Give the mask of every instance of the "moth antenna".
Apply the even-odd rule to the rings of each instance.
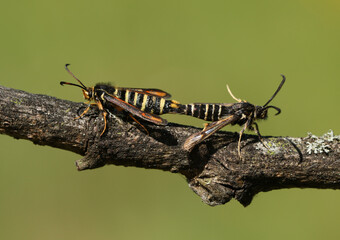
[[[62,86],[66,84],[66,85],[70,85],[79,87],[85,90],[87,90],[87,88],[77,84],[66,82],[62,81],[61,80],[60,85],[62,85]]]
[[[281,113],[281,109],[277,107],[273,106],[265,106],[267,107],[263,108],[263,110],[271,108],[275,109],[277,112],[275,115],[277,115]]]
[[[74,74],[70,71],[68,67],[70,64],[66,64],[65,67],[66,71],[74,78],[80,83],[83,89],[86,89],[86,87]],[[72,84],[68,84],[71,85],[77,86],[79,85]]]
[[[232,98],[238,102],[242,102],[242,100],[235,97],[232,93],[228,85],[229,84],[226,85],[228,92]]]
[[[285,82],[286,78],[283,74],[281,74],[282,78],[283,78],[279,86],[273,95],[263,106],[264,107],[265,107],[270,103],[280,90]]]

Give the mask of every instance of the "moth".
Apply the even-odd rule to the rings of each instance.
[[[65,68],[72,77],[77,80],[79,84],[61,81],[60,85],[70,85],[78,87],[82,89],[83,95],[87,102],[88,106],[76,119],[80,118],[87,113],[92,105],[96,105],[102,114],[104,121],[104,128],[100,136],[102,136],[106,130],[107,126],[107,115],[110,110],[114,109],[123,110],[129,113],[130,117],[143,127],[147,131],[145,128],[134,116],[158,125],[167,125],[167,121],[159,116],[159,115],[167,113],[177,112],[180,103],[174,100],[168,100],[172,96],[163,90],[157,89],[130,88],[116,87],[106,84],[97,84],[93,87],[86,87],[68,68],[69,64],[65,64]]]
[[[277,111],[275,115],[281,114],[280,108],[268,104],[274,99],[274,98],[280,90],[285,82],[286,78],[284,75],[281,75],[283,79],[272,97],[262,106],[257,106],[235,97],[232,93],[228,85],[227,84],[227,89],[232,98],[238,102],[234,103],[196,103],[180,105],[178,112],[182,114],[188,115],[208,121],[213,121],[210,123],[205,125],[204,129],[200,132],[194,134],[187,138],[182,148],[187,151],[191,151],[195,146],[203,141],[213,134],[227,125],[233,125],[237,124],[243,127],[239,134],[238,147],[238,155],[241,157],[240,145],[243,133],[246,129],[254,130],[263,144],[267,147],[265,143],[264,143],[257,124],[255,121],[259,119],[267,119],[268,115],[268,109],[272,108]]]

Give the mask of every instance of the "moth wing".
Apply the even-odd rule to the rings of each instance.
[[[134,88],[121,88],[121,87],[117,89],[124,90],[126,90],[148,95],[153,96],[164,98],[170,98],[171,96],[170,94],[162,90],[158,89],[152,89]]]
[[[238,119],[237,115],[232,115],[228,117],[221,120],[210,123],[206,125],[204,129],[200,132],[194,134],[187,138],[183,146],[183,149],[190,152],[196,145],[200,143],[219,130],[229,124]]]
[[[167,125],[167,121],[164,119],[154,114],[144,112],[132,105],[114,96],[107,93],[103,95],[103,98],[108,102],[123,109],[131,114],[150,122],[154,123],[158,125]]]

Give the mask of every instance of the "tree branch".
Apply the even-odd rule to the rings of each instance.
[[[78,170],[92,169],[110,164],[157,169],[179,173],[186,177],[190,187],[206,203],[213,206],[226,203],[234,198],[245,206],[249,204],[256,193],[276,189],[297,187],[302,188],[319,188],[340,189],[340,141],[335,137],[319,138],[311,136],[305,138],[275,137],[264,137],[264,141],[270,146],[269,150],[263,147],[256,136],[246,134],[242,139],[242,159],[238,158],[237,147],[238,134],[227,132],[218,132],[198,146],[190,154],[182,150],[182,145],[187,137],[200,130],[192,127],[175,124],[164,126],[157,126],[143,121],[143,125],[149,130],[149,136],[136,124],[120,113],[116,115],[110,114],[108,121],[108,129],[103,136],[100,136],[104,125],[102,117],[94,106],[86,116],[79,119],[73,120],[86,105],[80,103],[76,103],[43,95],[32,94],[0,86],[0,133],[20,139],[26,139],[40,145],[47,145],[71,151],[79,154],[85,157],[76,161]]]

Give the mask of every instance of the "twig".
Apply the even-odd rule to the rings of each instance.
[[[148,136],[138,125],[121,115],[117,116],[111,114],[108,120],[108,131],[100,137],[103,126],[102,118],[94,106],[89,114],[80,119],[73,119],[85,105],[42,95],[32,94],[0,86],[0,133],[20,139],[27,139],[38,145],[47,145],[71,151],[79,154],[85,157],[76,161],[78,170],[92,169],[110,164],[158,169],[179,173],[186,177],[190,188],[206,203],[213,206],[226,203],[234,198],[245,206],[249,204],[256,193],[276,189],[297,187],[302,188],[317,188],[340,189],[340,139],[334,138],[322,146],[328,151],[311,151],[311,141],[316,140],[311,136],[305,138],[275,137],[264,137],[264,141],[270,146],[269,150],[263,147],[256,136],[246,135],[242,138],[241,160],[238,156],[237,149],[238,133],[218,132],[198,146],[190,154],[182,149],[182,145],[187,137],[199,130],[195,128],[171,123],[167,126],[158,126],[143,122],[150,134]]]

